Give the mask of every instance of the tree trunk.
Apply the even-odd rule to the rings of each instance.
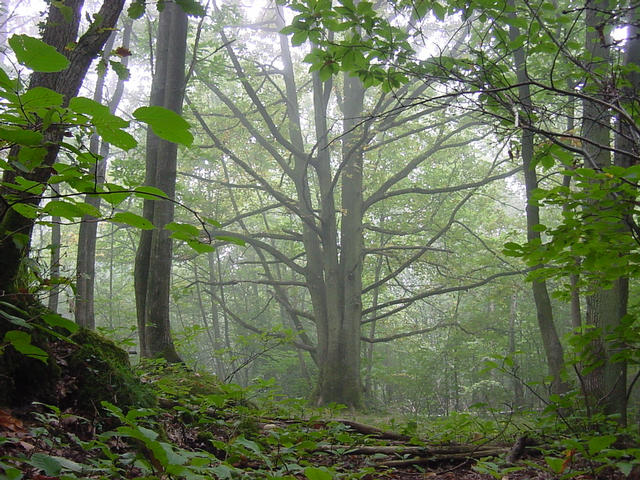
[[[48,308],[54,312],[58,310],[60,287],[59,279],[60,275],[60,259],[61,237],[61,221],[60,217],[52,216],[51,237],[51,244],[50,277],[53,281],[48,300]]]
[[[617,414],[620,424],[626,424],[626,362],[613,363],[610,359],[616,348],[606,339],[620,323],[620,319],[626,314],[628,294],[628,280],[624,278],[614,279],[611,288],[600,287],[586,298],[586,324],[600,330],[600,337],[591,344],[588,354],[590,359],[596,362],[597,367],[585,374],[584,383],[586,396],[598,410],[606,414]],[[604,14],[609,4],[605,1],[591,1],[587,0],[585,12],[585,47],[588,58],[587,68],[589,76],[585,84],[585,92],[595,97],[602,97],[610,60],[609,46],[605,42],[606,19]],[[611,116],[607,109],[599,102],[585,98],[583,104],[582,137],[591,140],[583,145],[586,166],[598,170],[611,165],[611,156],[608,150],[611,138]],[[620,228],[620,235],[627,234],[621,223]],[[598,204],[594,201],[592,208],[597,212]],[[600,220],[606,222],[611,220]]]
[[[76,265],[76,286],[75,319],[77,324],[85,328],[95,329],[94,294],[96,241],[97,237],[98,223],[95,218],[86,215],[81,222],[78,235],[78,249]],[[106,177],[107,159],[111,146],[106,142],[101,142],[95,133],[90,140],[90,152],[98,156],[94,172],[96,186],[104,183]],[[114,114],[123,95],[125,79],[119,77],[116,89],[109,103],[109,111]],[[93,100],[100,103],[103,101],[103,95],[106,72],[98,77],[94,93]],[[132,28],[132,22],[128,19],[124,24],[122,39],[122,46],[128,49]],[[103,58],[107,59],[113,49],[117,32],[113,32],[104,48]],[[102,197],[94,195],[86,195],[85,202],[99,209]],[[122,64],[126,66],[128,62],[128,57],[122,58]]]
[[[141,355],[147,357],[162,357],[171,362],[181,361],[172,341],[170,325],[170,288],[172,257],[172,242],[169,231],[163,227],[173,221],[174,203],[163,200],[144,200],[143,215],[154,224],[155,229],[142,231],[136,258],[134,277]],[[187,14],[175,3],[167,3],[160,14],[156,55],[157,64],[152,83],[150,104],[162,106],[178,113],[182,110],[187,27]],[[159,188],[172,200],[175,195],[177,145],[159,138],[148,128],[145,184]]]
[[[531,242],[540,240],[540,232],[534,229],[540,222],[539,206],[531,200],[533,191],[538,187],[538,180],[533,162],[534,154],[534,133],[527,126],[526,122],[530,121],[531,110],[531,93],[528,83],[528,77],[526,71],[526,60],[524,51],[522,47],[514,50],[513,55],[516,71],[517,80],[520,85],[518,91],[520,106],[523,110],[522,115],[524,124],[521,137],[521,149],[527,202],[526,209],[527,231],[527,240]],[[565,393],[569,386],[561,380],[564,367],[563,347],[558,336],[553,318],[553,311],[546,283],[542,280],[533,280],[532,288],[538,324],[541,334],[551,381],[551,393]],[[520,34],[518,27],[510,26],[509,31],[510,38],[513,42]],[[539,269],[542,265],[535,265],[533,269]],[[514,8],[514,1],[509,3]]]

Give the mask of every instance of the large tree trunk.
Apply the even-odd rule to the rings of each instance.
[[[163,227],[173,221],[174,207],[173,202],[161,200],[145,200],[143,213],[154,225],[155,229],[142,232],[135,265],[135,288],[141,355],[147,357],[162,357],[171,362],[181,362],[173,344],[170,326],[170,288],[172,257],[172,241],[168,230]],[[160,15],[156,53],[157,64],[153,79],[150,104],[162,106],[177,113],[181,113],[184,94],[184,77],[187,27],[187,14],[175,3],[167,3]],[[160,188],[172,200],[175,195],[177,145],[159,138],[148,129],[145,184]]]
[[[85,34],[77,39],[84,0],[67,0],[64,5],[71,11],[71,16],[68,20],[57,7],[50,7],[42,38],[44,42],[54,47],[69,59],[70,63],[66,70],[54,73],[42,73],[36,72],[30,77],[29,88],[46,87],[64,95],[63,105],[67,105],[70,99],[77,96],[87,71],[92,61],[102,49],[116,23],[124,4],[124,0],[110,0],[104,2],[94,18],[101,24],[91,26]],[[12,209],[7,209],[4,203],[0,203],[0,292],[9,292],[13,290],[21,261],[28,253],[31,236],[35,219],[24,217]],[[52,126],[45,132],[45,139],[49,144],[42,166],[29,173],[20,174],[26,179],[46,184],[52,173],[51,165],[56,161],[64,130],[57,126]],[[34,205],[40,204],[41,196],[26,192],[13,191],[8,185],[14,182],[17,175],[15,171],[5,170],[3,177],[5,184],[2,190],[3,196],[9,193],[27,203]],[[19,147],[13,147],[8,156],[13,157],[18,155]],[[20,234],[26,241],[16,241]],[[74,49],[65,48],[71,44],[75,45]]]
[[[590,345],[589,359],[595,361],[598,366],[586,374],[584,379],[585,393],[589,401],[593,403],[596,409],[607,414],[618,414],[620,423],[626,424],[626,363],[622,362],[613,363],[610,358],[615,352],[615,346],[606,339],[620,323],[620,319],[626,314],[628,294],[628,281],[624,278],[614,280],[611,288],[599,288],[586,298],[586,324],[600,330],[600,337]],[[607,11],[608,2],[600,1],[586,1],[585,18],[585,48],[589,58],[587,67],[589,76],[585,84],[584,91],[595,98],[602,97],[609,68],[610,52],[605,40],[606,19],[603,13]],[[611,156],[608,149],[611,139],[611,117],[607,108],[600,102],[584,98],[583,106],[582,136],[590,141],[583,144],[586,167],[600,169],[611,165]],[[595,202],[591,207],[596,213],[599,205]],[[624,226],[620,223],[620,234],[625,235]],[[611,224],[603,227],[611,229]],[[600,222],[611,222],[605,219]]]

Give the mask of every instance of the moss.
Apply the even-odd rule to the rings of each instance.
[[[68,375],[74,388],[66,395],[62,402],[62,406],[73,406],[87,413],[100,412],[100,402],[107,401],[122,408],[133,407],[150,407],[156,405],[156,397],[148,386],[140,382],[131,369],[127,353],[109,340],[91,331],[83,329],[70,337],[78,344],[78,348],[73,352],[68,360]]]
[[[182,363],[168,363],[163,360],[154,359],[143,361],[138,368],[160,394],[169,397],[180,397],[213,395],[222,393],[219,386],[220,382],[216,376],[208,373],[198,373],[189,368]]]

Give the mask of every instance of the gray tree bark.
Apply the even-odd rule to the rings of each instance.
[[[154,229],[142,231],[137,252],[134,276],[139,337],[142,357],[161,357],[170,362],[181,362],[172,340],[170,324],[170,289],[172,258],[172,241],[168,230],[163,227],[173,221],[174,203],[164,200],[144,200],[143,215],[154,224]],[[160,14],[156,52],[156,67],[153,78],[150,105],[159,105],[181,114],[184,93],[187,22],[187,14],[176,3],[167,3]],[[146,170],[145,184],[159,188],[172,200],[175,196],[175,189],[177,154],[177,145],[159,138],[149,129],[147,135]]]
[[[528,242],[540,240],[540,232],[533,228],[540,223],[540,211],[536,203],[531,200],[533,191],[538,187],[538,180],[533,161],[534,157],[534,132],[526,127],[532,112],[531,93],[528,83],[529,79],[526,70],[526,57],[522,47],[514,50],[513,55],[517,78],[519,107],[523,110],[521,114],[525,123],[522,129],[521,140],[521,150],[527,202],[526,207],[527,237]],[[536,310],[536,314],[545,352],[549,374],[551,378],[551,393],[565,393],[568,387],[562,379],[562,375],[564,368],[563,348],[558,335],[553,317],[553,311],[547,287],[546,282],[541,280],[533,280],[532,289]],[[517,27],[509,26],[509,34],[512,42],[521,34]],[[542,265],[535,265],[533,269],[540,269]],[[515,2],[510,2],[513,8]]]
[[[595,362],[596,368],[585,374],[584,383],[586,397],[596,409],[607,414],[617,414],[619,423],[626,424],[626,362],[612,362],[611,357],[616,351],[614,344],[606,339],[620,323],[621,318],[626,314],[628,294],[628,281],[625,277],[614,280],[610,288],[601,287],[586,298],[585,323],[600,330],[600,337],[590,345],[588,361]],[[585,48],[588,55],[587,78],[584,89],[594,99],[584,98],[583,103],[582,137],[591,140],[583,143],[583,148],[586,166],[599,170],[612,164],[611,154],[608,149],[611,141],[612,121],[610,111],[596,100],[603,97],[611,57],[606,40],[606,19],[604,15],[608,7],[608,2],[601,0],[587,0],[585,4]],[[620,229],[621,236],[627,234],[621,222]],[[594,202],[593,209],[597,212],[598,205]],[[607,223],[612,220],[599,220]]]

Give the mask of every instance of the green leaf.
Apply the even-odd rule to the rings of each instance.
[[[231,236],[226,236],[222,235],[224,236],[215,236],[216,239],[234,244],[241,246],[242,246],[246,245],[244,241],[238,238]]]
[[[144,0],[136,0],[131,3],[127,11],[128,17],[132,19],[139,19],[144,15],[145,11],[145,4]]]
[[[212,252],[215,251],[215,247],[209,244],[198,241],[192,240],[188,240],[186,241],[190,248],[191,248],[199,254]]]
[[[154,228],[153,224],[148,220],[141,216],[130,212],[117,212],[109,221],[116,223],[121,223],[135,227],[144,230],[150,230]]]
[[[42,108],[53,107],[61,107],[63,100],[63,95],[48,88],[42,87],[35,87],[28,90],[19,98],[23,109],[28,112],[32,112]]]
[[[324,468],[308,467],[304,469],[304,473],[307,479],[312,480],[333,480],[333,475],[328,471]]]
[[[36,131],[18,128],[0,128],[0,139],[13,144],[17,144],[27,146],[31,146],[38,145],[42,142],[43,136],[40,132]]]
[[[549,466],[554,473],[558,474],[562,473],[562,472],[564,468],[564,460],[563,458],[551,457],[545,457],[545,461]]]
[[[292,35],[291,42],[293,46],[298,46],[303,44],[307,40],[309,32],[305,30],[298,30]]]
[[[60,327],[66,329],[69,333],[74,333],[78,331],[79,327],[76,323],[70,320],[65,318],[58,314],[52,313],[42,314],[41,317],[49,326],[54,327]]]
[[[25,35],[13,35],[8,42],[14,52],[19,63],[26,66],[36,72],[44,72],[49,73],[62,71],[68,67],[69,61],[65,56],[61,54],[53,47],[45,43],[38,39]]]
[[[72,21],[73,11],[71,7],[65,5],[63,1],[57,0],[51,2],[52,6],[53,6],[58,9],[63,16],[66,22],[69,23]]]
[[[39,215],[39,209],[32,205],[23,203],[19,203],[12,206],[11,208],[21,215],[26,218],[33,219],[37,218]]]
[[[6,90],[10,90],[11,91],[16,90],[17,86],[17,83],[14,79],[13,81],[1,67],[0,70],[0,87]]]
[[[198,238],[200,233],[199,229],[191,224],[171,222],[165,226],[166,229],[175,233],[180,233],[186,236],[194,238]]]
[[[183,11],[189,15],[200,17],[205,16],[206,12],[205,8],[196,0],[176,0],[176,4],[178,4],[183,10]]]
[[[47,364],[48,357],[47,353],[43,350],[36,346],[31,344],[31,335],[25,332],[17,330],[10,330],[5,333],[4,341],[10,343],[15,350],[31,358],[37,359]]]
[[[591,438],[587,443],[590,455],[594,455],[607,448],[611,446],[617,439],[615,435],[604,435]]]
[[[87,208],[92,206],[86,204],[82,205],[62,200],[53,200],[44,205],[43,212],[52,216],[58,216],[72,221],[87,214],[99,217],[100,214],[95,207]]]
[[[117,206],[118,205],[128,198],[131,194],[123,189],[120,185],[108,183],[104,184],[109,193],[100,196],[106,201],[106,202],[113,206]]]
[[[189,131],[190,125],[178,114],[168,109],[158,106],[150,106],[148,107],[141,107],[134,111],[133,115],[136,119],[149,125],[157,136],[165,140],[187,146],[191,145],[193,141],[193,136]]]
[[[44,148],[36,148],[24,146],[20,150],[18,156],[18,161],[28,172],[33,171],[37,167],[41,166],[47,154],[47,150]]]
[[[89,98],[83,97],[75,97],[70,100],[69,104],[69,108],[76,113],[85,114],[91,116],[93,116],[110,113],[108,107],[104,105]]]
[[[94,122],[96,126],[96,131],[104,141],[121,149],[127,151],[135,148],[138,144],[137,140],[127,132],[119,128],[106,125],[98,125],[98,123]]]
[[[634,466],[634,464],[633,463],[623,462],[618,462],[617,464],[616,462],[616,467],[628,478]]]
[[[124,80],[128,80],[130,77],[130,73],[129,69],[125,65],[120,62],[112,61],[110,61],[110,64],[113,70],[117,75],[119,79]]]
[[[157,200],[161,198],[169,198],[161,189],[155,187],[149,186],[139,186],[135,188],[135,196],[140,198],[153,200]]]
[[[45,475],[50,476],[58,476],[62,470],[62,466],[58,459],[49,455],[42,453],[34,453],[28,463],[34,467],[44,471]]]

